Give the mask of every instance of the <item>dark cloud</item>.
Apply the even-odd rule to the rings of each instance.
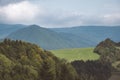
[[[24,0],[0,0],[0,6],[2,6],[7,5],[11,3],[15,3],[23,1],[26,1]]]

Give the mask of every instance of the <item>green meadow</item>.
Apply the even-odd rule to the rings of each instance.
[[[97,60],[99,57],[99,55],[93,52],[93,49],[95,48],[74,48],[70,49],[65,49],[55,50],[51,50],[52,53],[56,56],[60,58],[63,58],[71,62],[71,61],[78,60],[85,60],[83,61],[90,60]]]

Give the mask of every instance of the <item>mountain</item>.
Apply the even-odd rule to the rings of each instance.
[[[2,39],[9,35],[11,33],[19,29],[25,28],[27,26],[19,24],[14,25],[10,24],[12,25],[8,24],[0,24],[0,39]]]
[[[65,39],[60,35],[58,33],[48,29],[40,27],[36,25],[33,25],[29,26],[29,27],[18,30],[10,34],[7,38],[13,39],[16,40],[22,40],[37,44],[43,48],[46,49],[57,49],[70,47],[71,45],[69,41]]]
[[[101,41],[107,38],[110,38],[114,40],[115,41],[120,41],[120,36],[119,38],[120,31],[120,27],[118,26],[111,27],[99,26],[86,26],[67,28],[43,28],[36,25],[32,25],[25,28],[21,29],[20,29],[14,32],[13,32],[7,36],[7,38],[22,40],[31,42],[37,44],[43,48],[46,49],[56,49],[73,48],[90,47],[94,47]]]
[[[70,39],[75,41],[76,43],[80,43],[78,42],[83,41],[88,44],[93,43],[91,44],[95,46],[96,45],[101,41],[107,38],[109,38],[115,41],[119,42],[120,40],[120,34],[119,36],[120,32],[120,26],[77,26],[79,27],[64,28],[51,28],[51,30],[55,31],[62,34],[66,37],[67,35],[67,38],[71,38]],[[72,33],[72,37],[71,35]]]

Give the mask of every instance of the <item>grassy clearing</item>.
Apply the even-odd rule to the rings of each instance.
[[[60,58],[63,58],[69,61],[80,60],[85,60],[83,61],[90,60],[97,60],[99,57],[100,56],[95,53],[93,53],[93,49],[95,48],[74,48],[72,49],[68,49],[54,50],[50,51],[55,55]]]

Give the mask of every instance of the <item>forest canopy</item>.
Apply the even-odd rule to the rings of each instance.
[[[44,50],[37,46],[37,45],[21,41],[16,40],[16,41],[11,40],[9,39],[5,39],[4,41],[0,43],[0,80],[77,80],[78,75],[77,74],[77,73],[70,63],[66,63],[68,62],[64,60],[61,60],[53,55],[51,52]]]

